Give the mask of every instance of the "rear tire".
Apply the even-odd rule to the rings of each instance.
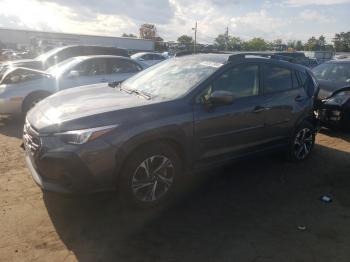
[[[134,207],[143,208],[149,208],[157,206],[166,202],[171,199],[171,198],[177,190],[183,170],[183,164],[177,152],[169,145],[165,143],[153,143],[136,150],[128,159],[122,171],[119,186],[119,190],[121,194],[121,200],[125,203],[130,204]]]
[[[23,103],[22,106],[22,116],[25,117],[30,109],[32,108],[39,102],[50,95],[52,95],[48,92],[44,92],[44,91],[42,92],[36,92],[29,95],[25,98]]]
[[[294,162],[299,162],[304,160],[308,158],[310,155],[314,146],[315,140],[315,126],[310,123],[305,121],[300,124],[296,129],[293,135],[288,149],[288,153],[287,157],[289,161]]]

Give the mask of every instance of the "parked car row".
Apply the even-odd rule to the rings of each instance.
[[[29,109],[42,99],[58,91],[74,87],[104,82],[114,82],[123,81],[134,74],[154,64],[164,60],[164,57],[156,53],[138,53],[133,56],[136,58],[128,58],[128,50],[111,47],[93,46],[64,46],[52,50],[34,59],[11,61],[0,65],[0,114],[13,115],[25,115]]]

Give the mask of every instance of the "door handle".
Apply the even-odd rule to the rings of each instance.
[[[269,108],[261,106],[256,106],[253,111],[254,113],[258,113],[269,110]]]
[[[301,95],[297,95],[295,98],[295,101],[300,102],[306,99],[305,98],[305,97]]]

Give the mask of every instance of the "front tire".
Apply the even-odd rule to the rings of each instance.
[[[22,113],[23,117],[25,117],[30,109],[32,108],[39,102],[45,98],[50,95],[50,93],[42,91],[43,92],[39,91],[41,92],[36,92],[31,94],[26,97],[23,103],[22,108]]]
[[[307,122],[303,122],[302,124],[297,127],[294,133],[289,146],[288,153],[288,160],[294,162],[299,162],[304,160],[308,158],[310,155],[314,146],[315,140],[315,128],[311,123]]]
[[[177,152],[170,146],[164,143],[158,143],[156,144],[150,144],[139,149],[132,154],[128,159],[122,172],[120,183],[121,200],[139,208],[150,208],[161,204],[170,199],[177,189],[183,170],[183,164]]]

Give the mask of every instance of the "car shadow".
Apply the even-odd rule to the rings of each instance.
[[[328,136],[333,137],[340,138],[348,142],[350,142],[350,132],[348,131],[341,130],[337,129],[325,128],[321,128],[319,132]]]
[[[24,122],[23,118],[12,118],[0,116],[0,134],[10,137],[12,137],[21,138],[23,133],[23,128]]]
[[[330,222],[321,218],[337,212],[333,209],[324,210],[324,204],[319,201],[320,194],[329,194],[336,197],[341,206],[350,206],[350,179],[348,175],[349,165],[350,154],[316,144],[314,154],[304,163],[296,164],[288,163],[273,155],[258,159],[252,159],[204,172],[189,178],[186,189],[176,201],[167,207],[149,210],[133,210],[120,204],[114,193],[107,193],[75,197],[68,197],[51,193],[45,193],[43,198],[49,214],[57,232],[63,242],[75,255],[79,261],[316,261],[332,250],[338,251],[337,242],[329,242],[327,236],[319,235],[317,229]],[[300,225],[308,225],[315,230],[304,234],[296,229]],[[340,222],[343,227],[350,226],[348,219]],[[314,242],[313,235],[318,235]],[[312,249],[307,246],[312,245]]]

